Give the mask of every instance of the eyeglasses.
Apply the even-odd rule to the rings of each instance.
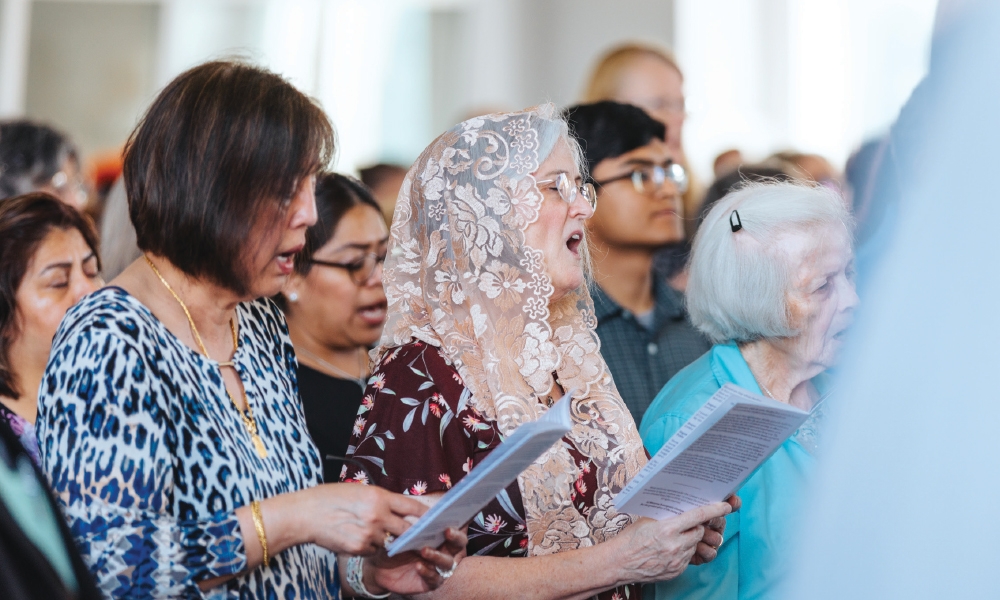
[[[536,181],[536,185],[541,185],[555,183],[559,195],[566,203],[572,205],[576,200],[578,195],[581,195],[588,203],[592,210],[596,210],[597,200],[597,194],[593,184],[587,182],[577,187],[566,173],[560,173],[555,179]]]
[[[87,188],[84,180],[82,176],[78,174],[71,180],[66,171],[60,170],[52,176],[50,183],[55,190],[60,194],[70,191],[75,191],[83,198],[87,198]]]
[[[358,260],[348,263],[340,263],[325,261],[314,259],[308,261],[308,263],[317,265],[342,269],[346,271],[356,285],[362,286],[368,283],[371,279],[375,272],[377,265],[382,265],[386,259],[386,254],[377,254],[373,252],[369,252]]]
[[[654,111],[660,111],[662,110],[671,113],[685,115],[687,114],[687,106],[685,98],[675,99],[664,99],[660,98],[652,101],[650,107]]]
[[[667,181],[672,182],[680,195],[687,191],[689,183],[688,174],[682,165],[671,162],[664,166],[658,165],[653,165],[637,168],[631,172],[596,183],[602,186],[625,179],[630,179],[637,193],[648,193],[661,189]]]

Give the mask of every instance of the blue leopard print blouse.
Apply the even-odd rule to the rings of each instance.
[[[269,456],[260,459],[227,394],[217,365],[184,345],[140,302],[120,288],[108,287],[91,294],[68,312],[57,332],[39,395],[37,428],[43,467],[64,508],[73,533],[102,590],[112,597],[300,599],[339,598],[339,585],[334,554],[314,545],[295,546],[273,557],[270,568],[259,567],[203,594],[197,586],[198,581],[241,572],[246,564],[244,544],[234,510],[252,501],[313,486],[321,483],[321,461],[307,431],[297,389],[296,361],[283,316],[269,299],[245,303],[238,306],[239,346],[234,359]]]

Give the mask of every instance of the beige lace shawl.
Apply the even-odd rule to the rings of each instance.
[[[536,219],[543,198],[532,175],[567,128],[554,114],[554,106],[547,105],[517,113],[487,115],[463,122],[440,136],[424,151],[406,177],[396,206],[384,276],[389,316],[373,359],[415,338],[441,348],[463,378],[472,395],[471,404],[508,435],[522,423],[535,420],[548,409],[538,400],[551,390],[551,374],[556,372],[565,390],[577,388],[572,413],[576,424],[570,435],[577,448],[592,459],[598,473],[595,506],[581,514],[570,499],[578,468],[565,446],[558,443],[519,476],[519,483],[526,512],[530,555],[541,555],[590,546],[610,538],[631,522],[631,517],[614,511],[612,499],[646,462],[640,437],[600,353],[593,303],[585,285],[550,307],[552,287],[544,268],[544,255],[524,243],[524,229]]]

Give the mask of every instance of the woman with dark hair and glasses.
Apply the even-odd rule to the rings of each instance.
[[[316,186],[317,222],[307,230],[305,246],[282,293],[274,298],[284,310],[298,361],[298,382],[307,424],[324,462],[324,479],[329,482],[337,480],[341,465],[333,457],[344,457],[354,426],[369,372],[368,350],[378,341],[386,316],[386,300],[381,277],[389,234],[371,191],[359,181],[339,173],[318,176]]]
[[[320,457],[307,431],[298,395],[295,354],[281,311],[267,298],[278,293],[293,270],[296,254],[304,248],[307,228],[316,223],[315,177],[333,155],[334,129],[320,108],[278,75],[240,62],[206,62],[180,75],[159,94],[127,142],[123,167],[131,217],[143,255],[103,289],[87,297],[67,314],[56,336],[39,397],[39,437],[44,466],[85,557],[103,592],[114,597],[338,598],[342,590],[348,595],[426,592],[442,584],[465,542],[464,533],[451,530],[445,545],[389,560],[381,550],[388,535],[400,535],[427,507],[403,496],[359,485],[322,484]],[[338,560],[334,552],[374,557]]]
[[[52,339],[60,322],[68,309],[101,285],[97,234],[90,220],[78,211],[46,193],[34,193],[8,199],[0,203],[0,417],[18,436],[29,455],[38,463],[39,457],[35,431],[39,387],[49,356]]]

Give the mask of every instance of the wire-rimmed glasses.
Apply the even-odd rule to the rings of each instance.
[[[593,184],[587,183],[577,186],[574,181],[570,179],[569,175],[565,173],[559,173],[555,179],[535,181],[538,186],[554,183],[559,196],[568,204],[572,205],[576,200],[578,195],[582,195],[592,209],[596,211],[597,199],[597,194]]]
[[[667,181],[672,182],[680,195],[688,190],[689,180],[687,172],[679,163],[670,162],[664,165],[650,165],[636,168],[632,171],[612,178],[597,182],[597,185],[603,186],[621,180],[630,179],[637,193],[649,193],[661,189]]]

